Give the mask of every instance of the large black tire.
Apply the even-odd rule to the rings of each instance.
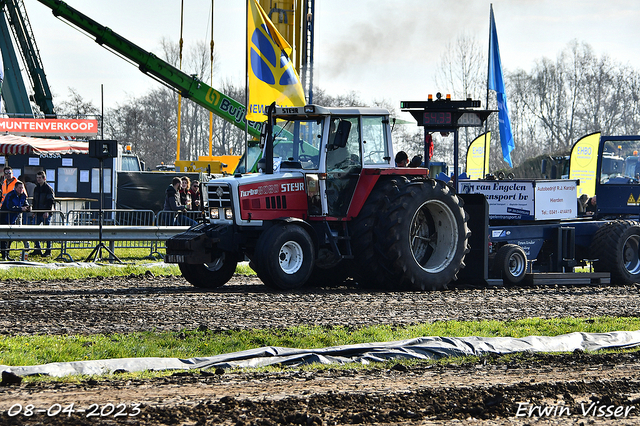
[[[367,288],[384,288],[388,282],[386,278],[391,272],[391,266],[381,250],[381,241],[380,224],[386,221],[386,210],[389,205],[389,199],[399,193],[399,185],[405,185],[408,181],[403,177],[397,177],[393,179],[381,179],[371,192],[357,217],[352,221],[350,231],[352,252],[354,257],[349,275],[355,279],[360,286]]]
[[[520,283],[525,277],[527,266],[527,257],[522,247],[515,244],[506,244],[498,250],[494,259],[493,270],[495,274],[503,279],[504,284],[509,285],[514,285]]]
[[[270,281],[265,277],[265,273],[263,271],[259,266],[257,262],[258,258],[254,255],[251,259],[250,264],[249,262],[249,267],[255,271],[257,276],[263,283],[266,286],[273,289],[277,289],[277,287]]]
[[[617,220],[609,223],[597,230],[592,240],[590,249],[591,257],[598,260],[594,262],[594,269],[598,272],[610,272],[612,284],[627,284],[640,283],[640,223],[628,220]]]
[[[312,273],[307,283],[308,286],[317,287],[335,287],[339,286],[345,282],[349,275],[349,269],[345,260],[336,265],[328,268],[323,268],[316,265],[313,269]]]
[[[227,283],[231,278],[236,270],[237,262],[234,257],[223,251],[220,256],[213,262],[205,264],[195,264],[179,263],[178,265],[183,276],[189,283],[198,288],[206,288],[211,289],[219,287]]]
[[[430,179],[411,182],[401,187],[396,195],[390,199],[386,221],[380,224],[384,236],[378,249],[385,250],[385,257],[392,266],[391,274],[384,278],[396,289],[427,290],[437,290],[446,289],[448,284],[457,278],[458,271],[464,267],[464,256],[469,251],[468,240],[471,234],[467,224],[467,215],[463,208],[463,202],[443,182]]]
[[[315,247],[312,239],[308,232],[301,226],[290,223],[275,224],[262,234],[257,243],[253,261],[259,278],[270,288],[278,288],[284,290],[290,290],[302,287],[307,283],[311,274],[315,260]]]

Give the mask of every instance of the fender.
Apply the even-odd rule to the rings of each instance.
[[[298,225],[305,229],[311,237],[314,243],[316,250],[319,249],[319,237],[315,229],[307,222],[301,219],[293,217],[287,217],[283,218],[279,218],[273,222],[274,224],[279,222],[282,223],[289,223]]]

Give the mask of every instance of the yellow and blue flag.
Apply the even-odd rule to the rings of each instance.
[[[256,0],[249,0],[249,9],[247,14],[248,42],[247,50],[249,69],[249,102],[246,119],[251,121],[262,122],[266,121],[266,115],[267,106],[274,102],[279,106],[304,106],[306,103],[303,89],[296,71],[290,57],[292,50],[291,46],[277,30],[267,15]]]
[[[492,6],[491,4],[490,15],[490,37],[489,60],[488,89],[496,91],[496,96],[497,100],[500,140],[504,159],[512,168],[512,163],[510,155],[511,151],[515,148],[508,111],[499,48],[496,28]]]

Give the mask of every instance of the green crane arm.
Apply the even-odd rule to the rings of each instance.
[[[114,51],[137,64],[140,70],[167,85],[184,97],[192,100],[217,115],[244,130],[247,124],[245,117],[247,107],[207,85],[194,76],[190,76],[168,63],[162,60],[152,53],[143,49],[106,27],[98,23],[60,0],[37,0],[42,4],[50,8],[55,16],[63,19],[94,37],[96,42]],[[248,126],[248,133],[259,138],[262,127],[262,123],[249,121]]]
[[[43,66],[27,14],[22,0],[1,0],[0,5],[7,9],[8,17],[8,21],[15,36],[16,41],[25,63],[34,93],[34,98],[42,113],[49,117],[56,117],[53,104],[51,92],[45,75]],[[29,106],[29,110],[31,110],[27,97],[24,103]],[[11,43],[10,37],[4,42]],[[29,111],[29,115],[33,116],[33,112]]]

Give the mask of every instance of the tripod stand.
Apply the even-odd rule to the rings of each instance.
[[[123,263],[115,254],[111,249],[104,245],[103,240],[103,201],[104,197],[103,180],[103,159],[101,156],[99,159],[100,166],[99,171],[99,190],[100,194],[99,207],[99,242],[86,259],[85,262],[88,262],[91,258],[95,262],[102,259],[102,250],[104,250],[110,254],[109,261],[111,262],[114,260],[119,263]]]

